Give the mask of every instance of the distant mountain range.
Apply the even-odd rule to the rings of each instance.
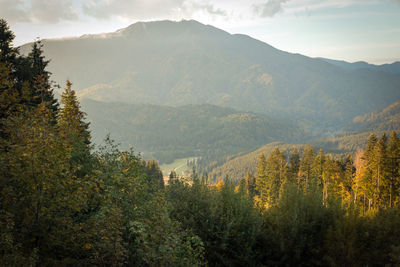
[[[395,74],[400,74],[400,63],[399,61],[389,64],[385,64],[379,65],[371,64],[362,61],[351,63],[345,61],[335,60],[323,58],[317,58],[340,67],[344,69],[352,71],[365,69],[363,70],[370,70],[384,72]]]
[[[263,113],[271,117],[296,123],[311,134],[316,136],[332,134],[340,130],[356,116],[382,108],[400,98],[400,75],[368,68],[358,68],[351,72],[336,63],[285,52],[245,35],[228,33],[217,28],[194,21],[158,21],[154,22],[140,22],[112,33],[92,35],[86,35],[76,38],[44,40],[45,55],[51,59],[50,68],[57,82],[62,83],[69,77],[81,97],[107,102],[143,103],[174,106],[206,103],[249,112]],[[30,49],[28,44],[20,49],[25,53]]]
[[[313,59],[302,55],[285,52],[245,35],[228,33],[214,27],[190,20],[178,22],[166,21],[140,22],[112,33],[89,35],[73,38],[43,40],[45,56],[51,60],[49,67],[55,81],[62,85],[67,78],[71,80],[91,123],[93,139],[97,144],[108,133],[125,147],[132,146],[139,152],[165,162],[184,157],[201,156],[206,163],[225,162],[226,155],[249,152],[265,144],[276,141],[294,143],[321,138],[313,143],[330,151],[345,152],[354,151],[372,130],[398,129],[398,118],[399,102],[387,107],[394,102],[400,100],[400,62],[382,65],[374,65],[363,62],[352,63],[322,58]],[[21,52],[27,54],[30,49],[30,43],[21,47]],[[255,151],[246,157],[251,158],[259,152]],[[225,174],[217,169],[213,173]]]

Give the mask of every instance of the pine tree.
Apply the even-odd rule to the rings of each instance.
[[[28,87],[18,87],[16,76],[17,76],[16,69],[16,60],[19,58],[18,49],[13,47],[14,34],[9,28],[6,21],[0,18],[0,136],[5,137],[2,125],[2,121],[11,115],[24,108],[21,104],[24,98],[27,98]]]
[[[147,177],[149,188],[150,188],[155,191],[157,191],[164,188],[164,184],[163,175],[156,160],[152,159],[152,160],[147,161],[145,165],[145,172]]]
[[[395,131],[393,131],[389,139],[387,147],[387,167],[388,173],[387,177],[388,179],[387,183],[389,195],[389,201],[388,206],[391,207],[396,203],[397,203],[399,199],[400,175],[400,142]]]
[[[313,167],[313,165],[315,161],[315,149],[311,146],[312,145],[306,144],[302,156],[299,169],[299,184],[305,186],[303,187],[307,187],[309,182],[311,182]]]
[[[266,190],[267,198],[269,205],[275,205],[279,197],[281,186],[287,174],[287,164],[284,155],[280,152],[279,148],[275,148],[271,153],[268,158],[266,162],[266,179],[265,186],[264,190]]]
[[[0,19],[0,62],[2,63],[6,63],[12,65],[14,65],[16,59],[18,55],[18,49],[13,47],[13,41],[15,37],[14,33],[11,31],[7,23],[4,19]]]
[[[384,191],[387,174],[387,170],[386,168],[387,164],[386,149],[387,138],[385,132],[382,137],[378,141],[375,146],[373,151],[373,155],[370,159],[370,165],[372,170],[374,191],[374,195],[373,204],[374,208],[382,207],[383,205],[385,192]]]
[[[297,182],[300,164],[300,156],[298,152],[297,148],[294,148],[290,156],[289,162],[288,177],[289,178],[288,182],[293,183]]]
[[[252,200],[256,194],[256,178],[249,171],[246,172],[245,181],[247,192],[247,193]]]
[[[169,175],[168,185],[169,184],[171,184],[177,181],[177,175],[175,171],[173,170],[172,170]]]
[[[339,182],[338,187],[339,185],[339,192],[343,200],[344,200],[349,203],[350,203],[354,196],[353,187],[354,189],[354,178],[356,170],[354,166],[354,163],[350,155],[347,155],[343,160],[341,164],[342,168],[341,176]]]
[[[267,184],[266,165],[266,159],[264,153],[261,153],[258,161],[257,168],[256,185],[256,189],[259,195],[261,203],[266,203],[268,197],[266,187],[267,187],[266,182]]]
[[[85,123],[85,113],[80,110],[80,106],[74,91],[71,87],[72,85],[70,81],[66,81],[66,87],[61,97],[61,101],[62,107],[59,112],[58,117],[58,124],[59,131],[69,149],[70,161],[70,171],[75,175],[83,176],[88,172],[90,161],[90,140],[89,123]]]
[[[32,93],[32,102],[31,104],[35,106],[43,102],[44,102],[47,108],[53,111],[54,117],[56,119],[58,108],[58,103],[54,96],[54,90],[51,84],[50,77],[51,73],[46,70],[47,67],[50,61],[45,59],[43,52],[43,45],[41,41],[37,40],[32,44],[32,49],[27,58],[27,59],[30,64],[30,73],[31,77],[29,77]]]

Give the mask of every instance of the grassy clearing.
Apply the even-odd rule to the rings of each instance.
[[[198,158],[196,157],[186,157],[188,158],[177,159],[173,162],[169,164],[164,164],[160,166],[164,176],[168,176],[171,171],[173,170],[180,176],[184,176],[190,174],[191,170],[191,168],[187,166],[187,162],[190,161],[195,160]]]

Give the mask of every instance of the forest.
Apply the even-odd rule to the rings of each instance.
[[[364,149],[358,151],[355,156],[334,157],[307,145],[300,151],[295,149],[285,154],[275,147],[269,155],[260,153],[256,172],[249,172],[238,181],[222,176],[217,184],[212,184],[207,174],[194,168],[190,178],[178,177],[172,170],[166,183],[156,160],[145,160],[134,150],[121,150],[109,136],[101,146],[96,147],[92,144],[90,131],[71,81],[66,81],[60,100],[54,98],[54,90],[59,87],[51,81],[51,74],[46,68],[49,62],[43,55],[42,43],[36,40],[27,56],[22,56],[13,44],[14,35],[5,20],[0,20],[0,265],[5,266],[275,266],[375,266],[400,264],[400,140],[395,132],[378,136],[371,134]]]

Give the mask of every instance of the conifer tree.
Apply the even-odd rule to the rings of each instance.
[[[54,96],[54,90],[51,83],[50,78],[51,73],[48,71],[46,69],[50,61],[45,59],[43,52],[43,45],[41,41],[37,40],[32,44],[32,49],[27,58],[30,65],[29,78],[31,86],[32,94],[32,105],[37,105],[43,102],[45,103],[47,108],[53,111],[54,117],[55,119],[57,114],[58,108],[58,103]]]
[[[157,191],[157,190],[162,189],[164,188],[164,184],[163,175],[156,160],[153,159],[148,161],[145,164],[145,170],[148,181],[148,184],[150,188]]]
[[[279,148],[275,148],[271,153],[268,158],[266,162],[266,177],[265,188],[267,196],[267,200],[270,205],[275,205],[279,197],[279,193],[283,182],[287,174],[287,164],[284,156],[282,152],[280,152]]]
[[[170,184],[176,182],[177,178],[177,175],[175,171],[173,169],[170,173],[168,183]]]
[[[389,195],[389,207],[391,207],[398,202],[400,182],[400,142],[395,131],[393,131],[389,139],[387,147],[387,168],[388,172],[387,176],[388,180],[386,183],[388,188],[387,188]]]
[[[16,59],[18,55],[18,49],[13,47],[13,41],[15,37],[14,33],[11,31],[7,23],[4,19],[0,19],[0,62],[2,63],[6,63],[12,65],[14,65]]]
[[[266,186],[267,181],[266,168],[266,159],[264,153],[261,153],[258,161],[257,168],[256,185],[256,189],[260,197],[260,199],[262,203],[266,203],[267,199],[267,193]]]
[[[294,148],[290,156],[289,161],[288,177],[290,183],[294,183],[297,182],[300,164],[300,156],[298,152],[297,148]]]
[[[62,108],[60,110],[58,116],[58,125],[59,131],[69,149],[70,161],[70,170],[73,174],[82,176],[87,173],[89,168],[88,164],[90,164],[90,140],[89,123],[85,123],[85,113],[80,110],[80,106],[74,91],[71,87],[72,85],[70,81],[67,81],[65,90],[62,94],[61,99]]]
[[[370,163],[372,171],[373,179],[374,191],[374,195],[373,204],[374,208],[383,207],[384,197],[385,193],[384,190],[387,174],[386,164],[387,160],[386,153],[386,146],[387,138],[385,132],[382,137],[378,141],[375,146],[373,151],[373,155],[370,159]]]
[[[339,192],[343,200],[347,201],[349,203],[354,198],[354,194],[353,190],[354,186],[354,178],[356,170],[354,166],[354,164],[353,160],[350,155],[347,155],[343,160],[341,163],[342,169],[341,176],[338,184],[339,188]]]
[[[247,193],[252,200],[256,194],[256,178],[249,171],[246,172],[245,181],[247,192]]]
[[[313,166],[315,159],[315,150],[311,145],[307,144],[306,143],[302,156],[299,169],[299,184],[304,186],[306,187],[311,180],[312,176]]]

